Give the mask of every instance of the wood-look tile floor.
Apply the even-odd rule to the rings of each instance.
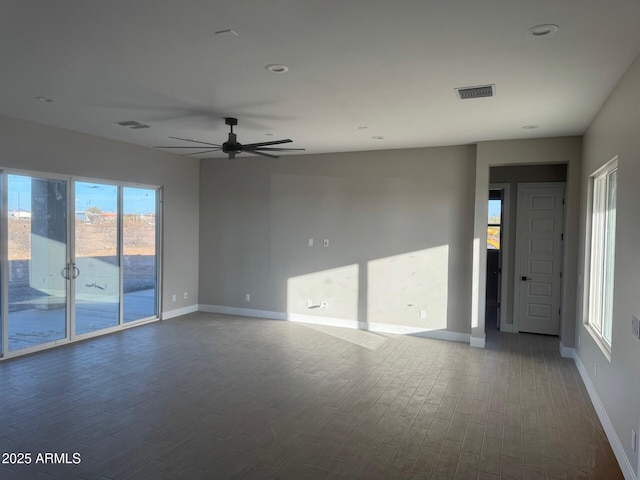
[[[458,343],[291,323],[201,313],[145,326],[0,363],[0,452],[31,452],[31,465],[0,465],[1,479],[229,479],[234,478],[277,479],[612,479],[623,478],[573,361],[558,356],[558,338],[540,336],[491,333],[485,350]],[[37,453],[80,453],[81,463],[68,465],[35,463]]]

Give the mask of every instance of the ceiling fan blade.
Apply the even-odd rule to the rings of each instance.
[[[206,148],[208,147],[198,146],[155,146],[152,148],[172,149],[201,149]],[[212,146],[216,146],[219,147],[218,145],[211,144]]]
[[[262,151],[254,150],[249,150],[248,153],[258,154],[258,155],[276,159],[280,157],[273,155],[261,152]]]
[[[290,143],[293,141],[290,139],[283,139],[285,140],[280,140],[265,142],[261,142],[249,144],[243,144],[243,148],[250,147],[248,148],[253,148],[263,146],[274,145],[286,143]]]
[[[217,144],[190,139],[169,136],[169,138],[185,141],[203,144],[208,145],[216,146],[220,146],[221,145]]]
[[[206,150],[199,152],[194,152],[183,154],[185,156],[193,155],[197,155],[206,153],[213,152],[221,151],[221,148],[218,148],[214,149]]]
[[[264,151],[303,151],[307,149],[301,148],[281,148],[261,147],[257,147],[251,150],[254,151],[259,151],[257,150]]]

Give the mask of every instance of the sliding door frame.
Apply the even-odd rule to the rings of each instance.
[[[89,177],[84,177],[10,168],[0,168],[0,322],[0,360],[11,358],[90,338],[115,332],[160,320],[162,315],[162,278],[163,250],[162,246],[163,190],[161,186]],[[117,249],[119,273],[119,293],[118,324],[111,327],[76,335],[75,279],[70,277],[66,282],[66,334],[64,338],[22,349],[9,351],[9,295],[8,222],[9,218],[8,199],[8,175],[15,175],[54,180],[62,180],[67,182],[66,255],[66,265],[75,265],[76,256],[75,221],[76,213],[75,190],[76,182],[98,183],[117,187]],[[155,191],[155,289],[154,297],[155,315],[124,322],[124,207],[123,192],[126,187],[151,190]]]

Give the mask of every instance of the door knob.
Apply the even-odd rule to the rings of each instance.
[[[523,281],[527,281],[530,279],[526,276],[522,276],[521,279]]]

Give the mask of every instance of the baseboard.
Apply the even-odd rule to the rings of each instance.
[[[165,320],[192,313],[199,311],[199,305],[195,304],[189,306],[167,311],[163,311],[161,317],[162,320]]]
[[[211,313],[216,313],[241,316],[270,319],[281,320],[286,320],[286,314],[279,312],[254,309],[232,307],[215,305],[199,304],[199,311]]]
[[[560,355],[565,358],[575,358],[575,349],[570,347],[565,347],[561,341],[559,343],[559,347]]]
[[[513,333],[514,331],[514,325],[512,324],[505,323],[501,323],[500,327],[500,331],[506,333]]]
[[[388,333],[417,336],[427,338],[443,340],[466,343],[469,343],[470,335],[463,333],[444,330],[426,330],[425,328],[370,322],[372,323],[360,322],[360,329],[375,332]]]
[[[450,341],[469,343],[470,339],[470,334],[441,330],[428,330],[418,327],[377,323],[360,322],[355,320],[300,314],[289,314],[281,312],[213,305],[200,304],[199,308],[201,312],[217,313],[250,317],[289,321],[294,322],[363,330],[375,332],[417,336]]]
[[[482,334],[484,335],[481,337],[477,337],[471,336],[469,342],[471,347],[478,348],[485,348],[486,339],[486,335]]]
[[[283,314],[286,320],[297,323],[303,323],[327,326],[331,326],[345,328],[356,329],[360,329],[360,322],[353,320],[329,317],[301,314]]]
[[[634,472],[630,462],[625,453],[621,442],[616,433],[605,409],[590,378],[584,365],[578,354],[574,351],[573,359],[581,376],[600,421],[603,427],[623,474],[626,480],[638,480]]]

